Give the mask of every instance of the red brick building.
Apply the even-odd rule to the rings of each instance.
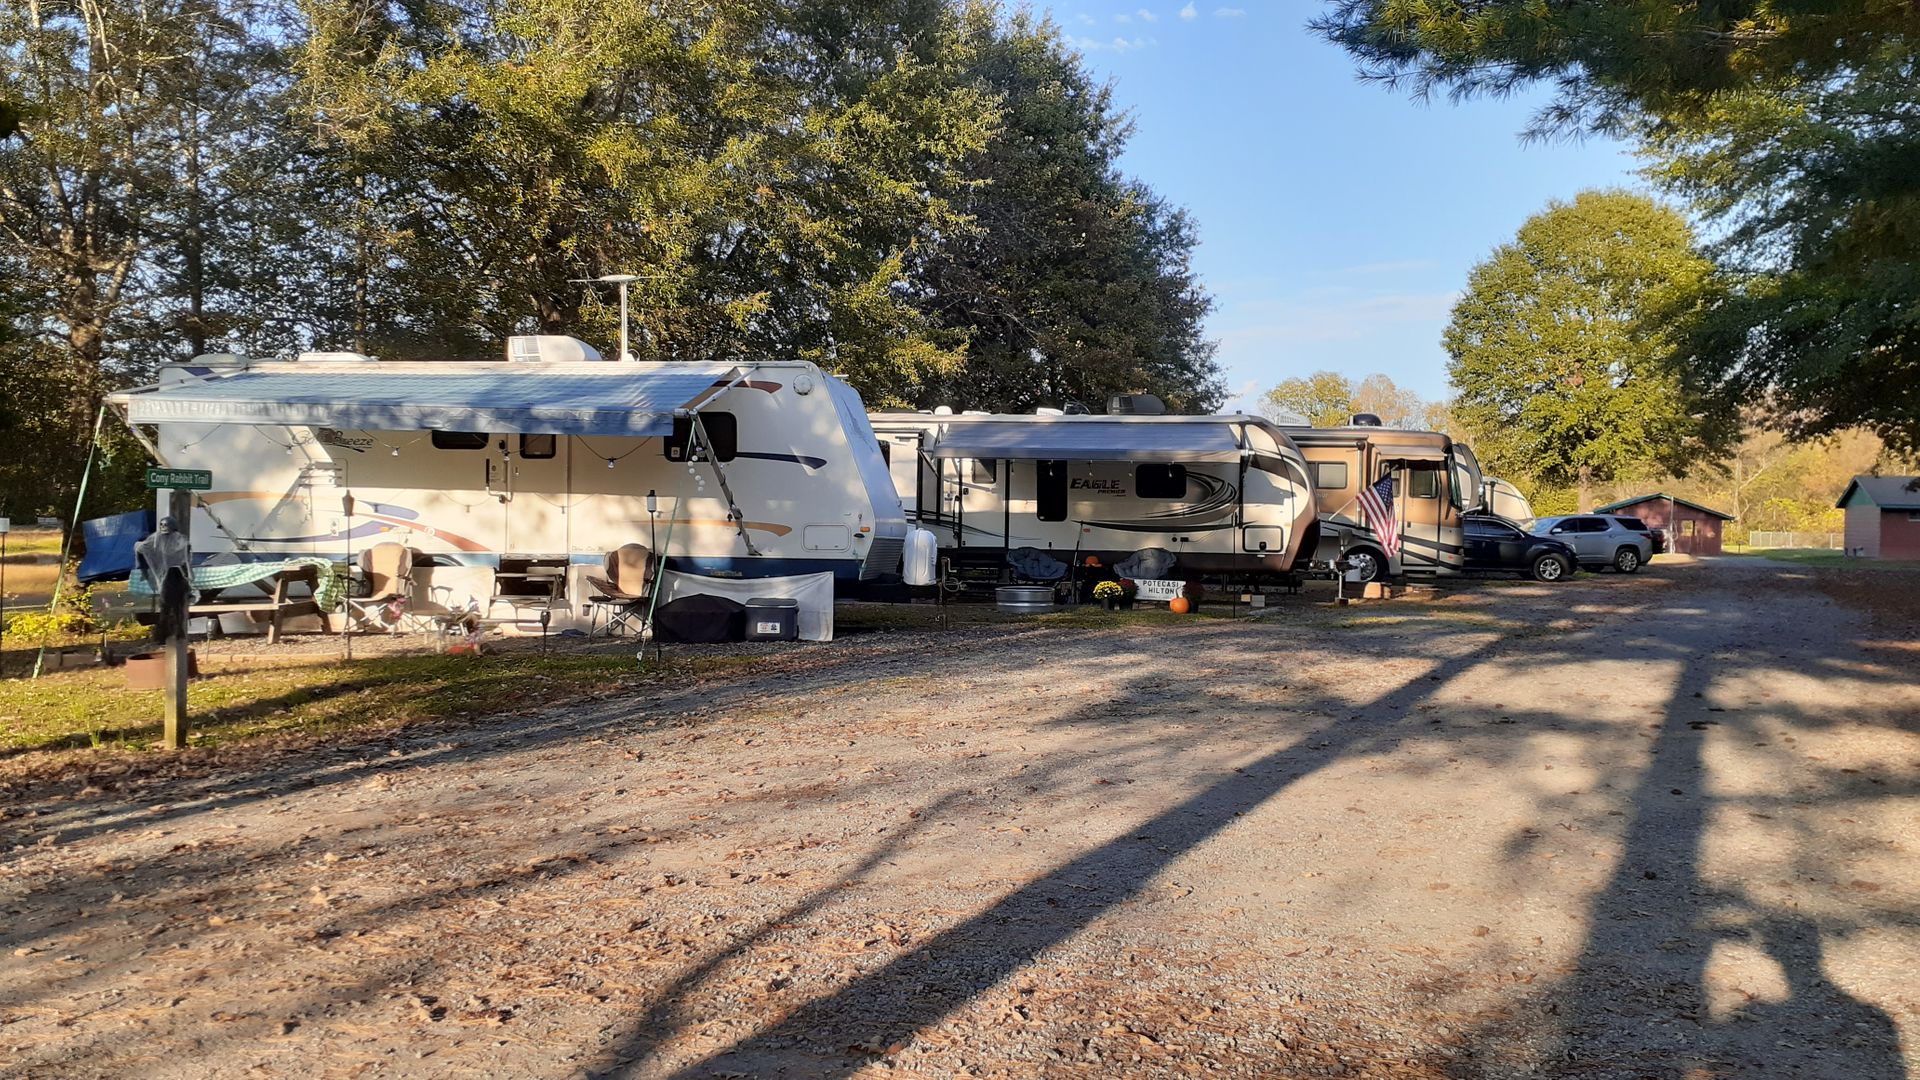
[[[1848,554],[1868,558],[1920,560],[1920,478],[1859,476],[1853,479],[1836,504],[1845,511],[1845,548]]]
[[[1718,555],[1722,553],[1724,523],[1735,519],[1732,515],[1662,493],[1653,493],[1616,502],[1596,509],[1596,513],[1617,514],[1638,517],[1651,528],[1665,530],[1668,552],[1695,555]]]

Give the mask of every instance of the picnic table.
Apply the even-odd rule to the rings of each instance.
[[[338,607],[345,588],[332,561],[315,557],[193,567],[189,581],[196,594],[188,609],[191,617],[208,617],[217,635],[220,614],[265,612],[270,614],[267,643],[277,643],[283,619],[312,614],[321,616],[323,632],[330,631],[325,615]],[[129,594],[150,597],[155,595],[144,574],[136,572],[129,579]],[[254,595],[223,596],[228,590],[255,589]],[[292,594],[290,586],[305,585],[305,594]]]

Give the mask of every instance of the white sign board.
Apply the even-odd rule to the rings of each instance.
[[[10,518],[0,517],[0,535],[4,535],[10,532]]]
[[[1136,580],[1138,591],[1135,600],[1146,601],[1167,602],[1183,594],[1184,582],[1179,580],[1159,579]]]

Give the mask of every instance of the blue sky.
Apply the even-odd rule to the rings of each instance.
[[[1227,408],[1246,407],[1279,379],[1327,368],[1359,378],[1378,370],[1429,398],[1447,396],[1445,357],[1438,339],[1470,269],[1549,201],[1593,187],[1638,186],[1634,158],[1613,142],[1523,143],[1518,134],[1543,98],[1424,103],[1357,79],[1348,56],[1303,29],[1321,5],[1311,0],[1128,3],[1056,1],[1035,6],[1050,13],[1096,73],[1112,80],[1116,103],[1130,112],[1137,126],[1122,166],[1197,219],[1201,240],[1196,265],[1218,305],[1209,325],[1233,396]]]

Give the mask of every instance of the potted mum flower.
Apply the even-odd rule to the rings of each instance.
[[[1139,589],[1137,582],[1132,579],[1123,578],[1118,581],[1122,591],[1120,606],[1124,609],[1132,609]]]
[[[1093,590],[1093,597],[1100,602],[1106,610],[1112,611],[1116,609],[1124,594],[1120,581],[1106,580],[1096,583]]]

